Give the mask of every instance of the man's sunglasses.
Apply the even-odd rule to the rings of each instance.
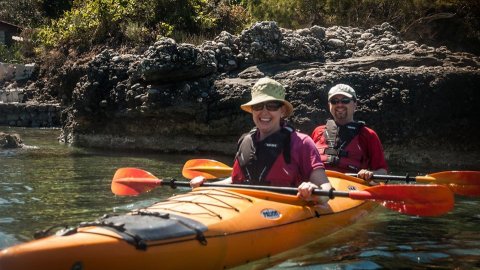
[[[343,104],[349,104],[352,100],[351,98],[347,98],[337,99],[333,98],[335,99],[330,99],[329,102],[333,105],[335,105],[341,102]]]
[[[268,111],[276,111],[280,109],[283,105],[283,103],[281,102],[275,101],[271,101],[269,102],[265,102],[252,105],[251,106],[252,110],[255,111],[262,111],[265,106]]]

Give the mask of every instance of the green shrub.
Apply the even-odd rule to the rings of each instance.
[[[21,46],[17,43],[15,43],[9,47],[3,44],[0,44],[0,62],[7,63],[21,63],[24,59],[21,52]]]
[[[217,19],[208,15],[205,11],[208,1],[204,0],[89,0],[85,1],[75,0],[72,9],[64,13],[63,17],[57,20],[53,20],[50,25],[40,28],[37,38],[44,47],[54,47],[65,43],[75,45],[89,45],[103,43],[109,39],[114,39],[128,41],[136,43],[144,43],[153,40],[158,36],[170,36],[173,31],[188,32],[192,33],[208,31],[216,27]]]
[[[217,24],[218,26],[215,32],[217,33],[224,30],[234,34],[239,33],[250,23],[251,19],[250,15],[247,11],[242,5],[236,4],[232,4],[221,2],[211,11],[211,15],[217,19]]]
[[[151,41],[151,37],[150,30],[148,29],[144,26],[139,23],[136,22],[126,23],[125,29],[122,30],[124,33],[127,39],[135,44],[139,44],[146,43],[150,41]]]
[[[57,20],[53,20],[51,24],[40,28],[38,34],[39,41],[46,47],[53,47],[63,43],[74,43],[72,44],[83,43],[102,42],[107,37],[117,32],[117,25],[121,19],[128,15],[128,12],[133,8],[134,0],[122,1],[96,0],[85,1],[75,0],[73,9],[64,13],[63,17]]]
[[[302,0],[265,0],[261,1],[257,0],[251,0],[249,1],[245,1],[245,4],[254,21],[276,21],[281,27],[292,28],[298,28],[303,26],[307,24],[309,20],[309,14],[303,13],[306,11],[302,9]]]
[[[478,17],[480,10],[479,1],[459,0],[437,0],[433,1],[423,0],[50,0],[25,0],[20,1],[0,0],[0,18],[12,18],[11,23],[41,24],[50,20],[48,24],[41,26],[32,38],[32,43],[38,48],[49,48],[62,46],[87,49],[96,44],[119,45],[127,44],[131,46],[147,44],[163,36],[171,37],[182,40],[190,40],[197,43],[206,38],[210,38],[225,30],[236,35],[255,21],[275,21],[282,27],[295,29],[317,25],[328,27],[335,25],[369,28],[387,21],[402,32],[407,31],[411,25],[437,13],[447,12],[455,14],[462,33],[467,39],[460,41],[475,45],[480,42],[480,25]]]

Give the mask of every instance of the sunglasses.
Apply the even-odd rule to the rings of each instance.
[[[283,102],[271,101],[269,102],[265,102],[257,104],[251,105],[252,110],[255,111],[262,111],[265,106],[268,111],[276,111],[280,109],[283,105]]]
[[[335,105],[341,102],[343,104],[348,104],[353,100],[350,98],[344,98],[340,99],[332,99],[328,101],[333,105]]]

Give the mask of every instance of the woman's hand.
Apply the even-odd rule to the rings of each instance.
[[[297,198],[298,197],[299,197],[305,200],[311,200],[311,197],[312,193],[318,186],[310,182],[302,182],[298,188]]]
[[[310,182],[304,182],[298,187],[298,191],[297,196],[307,201],[313,201],[317,204],[322,205],[328,207],[327,202],[329,201],[329,197],[327,196],[312,196],[313,191],[316,189],[329,190],[332,188],[330,183],[325,183],[323,184],[319,187],[316,185]]]
[[[190,185],[192,189],[198,187],[202,185],[206,178],[203,176],[197,176],[190,180]]]

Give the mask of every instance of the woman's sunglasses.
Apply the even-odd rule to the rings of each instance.
[[[330,99],[329,102],[333,105],[335,105],[341,102],[343,104],[349,104],[352,100],[351,98],[347,98],[337,99],[333,98],[335,99]]]
[[[271,101],[269,102],[265,102],[252,105],[251,106],[252,110],[255,111],[262,111],[265,106],[268,111],[276,111],[280,109],[283,105],[283,103],[281,102],[275,101]]]

